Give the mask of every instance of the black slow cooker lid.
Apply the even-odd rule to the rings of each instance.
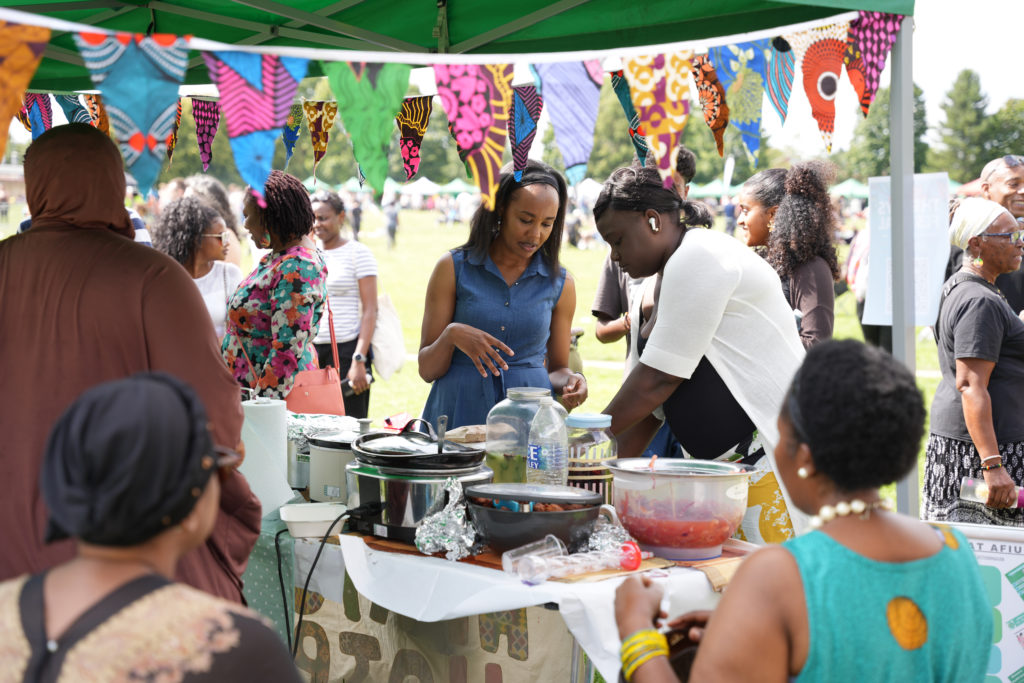
[[[446,441],[439,447],[439,441],[429,424],[417,418],[404,427],[401,433],[377,433],[361,435],[351,446],[356,459],[364,463],[394,467],[433,469],[461,468],[479,464],[485,458],[483,449]],[[413,429],[414,423],[425,425],[428,432],[418,432]]]
[[[550,503],[584,505],[601,505],[604,501],[604,493],[592,491],[570,486],[536,484],[524,483],[489,483],[466,487],[464,494],[468,497],[488,498],[502,500],[512,500],[519,502]]]
[[[309,443],[322,448],[331,449],[342,449],[347,450],[351,448],[351,444],[360,436],[360,432],[344,429],[339,429],[320,432],[307,438]]]

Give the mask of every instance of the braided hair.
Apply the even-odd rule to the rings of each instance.
[[[257,202],[253,201],[251,207],[262,220],[268,231],[272,233],[283,243],[302,238],[310,232],[315,221],[308,193],[298,178],[278,170],[272,170],[265,184],[263,194],[266,204],[265,208],[259,207]]]
[[[172,257],[179,263],[187,267],[199,249],[203,233],[220,215],[218,211],[196,197],[189,196],[172,201],[164,208],[152,235],[154,247]]]
[[[710,227],[712,220],[710,212],[704,204],[683,199],[674,187],[665,187],[657,168],[635,164],[617,169],[607,179],[593,207],[594,218],[598,221],[607,209],[641,212],[651,209],[673,216],[684,227]]]

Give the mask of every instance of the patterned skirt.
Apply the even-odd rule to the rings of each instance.
[[[961,500],[959,496],[961,480],[965,477],[984,479],[979,456],[973,442],[930,434],[926,448],[926,469],[924,481],[924,518],[932,521],[1024,527],[1024,509],[994,509],[977,502]],[[1019,487],[1024,481],[1024,441],[999,444],[999,450],[1008,474]]]

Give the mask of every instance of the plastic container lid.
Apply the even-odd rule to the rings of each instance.
[[[613,471],[627,472],[635,474],[646,474],[673,475],[693,477],[713,477],[727,475],[748,474],[754,471],[753,467],[741,464],[721,461],[712,461],[677,458],[658,458],[654,463],[652,472],[650,458],[620,458],[606,462],[606,466]]]
[[[602,493],[569,486],[519,483],[489,483],[466,487],[465,492],[466,496],[511,500],[519,502],[550,503],[586,505],[600,505],[605,501]]]
[[[572,413],[566,419],[566,426],[572,428],[581,428],[588,429],[607,428],[611,426],[612,419],[610,415],[599,413]]]
[[[333,431],[324,431],[316,434],[308,438],[309,443],[320,448],[350,450],[352,442],[356,440],[360,435],[359,431],[345,430],[337,430]]]
[[[552,392],[548,389],[537,387],[515,387],[508,388],[506,394],[507,398],[517,400],[538,400],[545,396],[550,397]]]

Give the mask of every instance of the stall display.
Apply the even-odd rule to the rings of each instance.
[[[536,387],[508,388],[506,399],[495,405],[489,412],[487,418],[487,446],[486,463],[494,472],[494,482],[522,483],[526,481],[526,474],[530,431],[533,420],[539,409],[541,398],[551,396],[550,390]],[[560,404],[552,403],[564,421],[568,414]]]
[[[568,471],[568,484],[599,493],[603,496],[605,503],[612,503],[612,474],[606,463],[617,458],[617,441],[610,431],[611,423],[611,416],[602,414],[586,413],[575,413],[568,416],[566,421],[569,450]]]

